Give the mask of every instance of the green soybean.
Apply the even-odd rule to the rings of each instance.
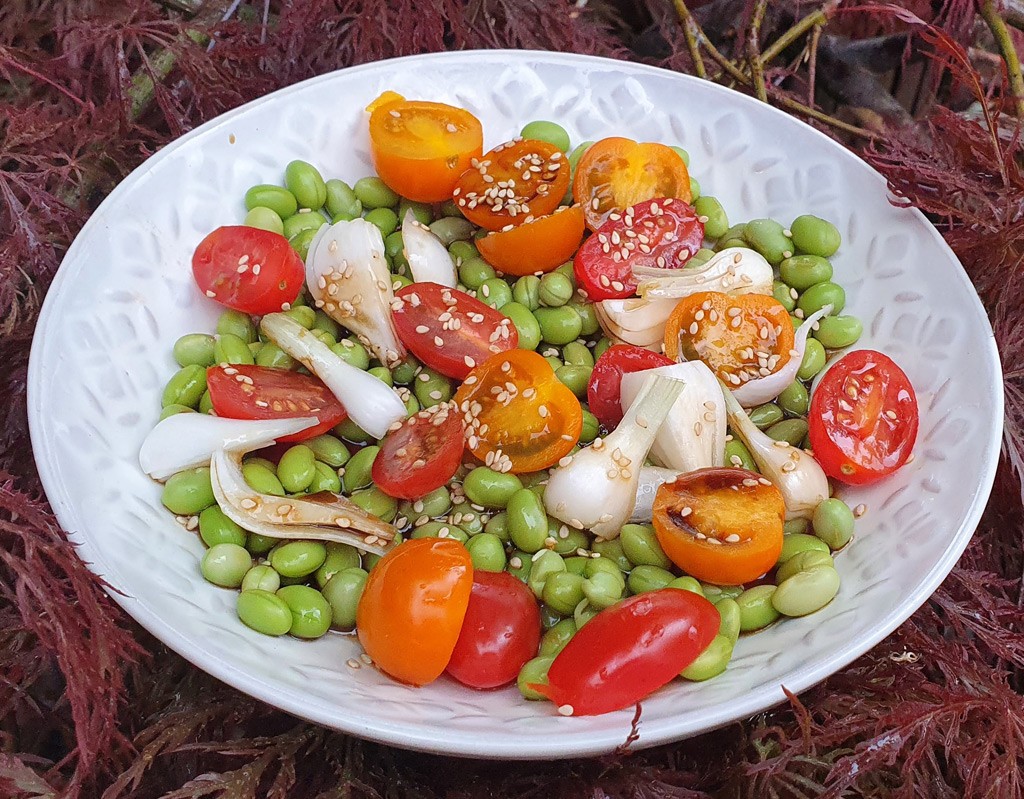
[[[161,497],[162,503],[175,515],[189,516],[197,514],[216,503],[213,493],[210,476],[210,470],[207,466],[183,471],[171,476],[164,485]]]
[[[368,176],[358,180],[353,187],[354,193],[365,208],[371,209],[396,206],[400,199],[399,195],[387,186],[378,176]]]
[[[390,208],[377,208],[365,213],[364,220],[376,226],[380,230],[382,237],[390,236],[398,227],[399,221],[397,214]]]
[[[591,367],[567,365],[564,365],[555,370],[555,377],[574,394],[578,398],[583,399],[586,397],[588,385],[593,371]]]
[[[238,588],[242,583],[244,577],[252,566],[252,558],[248,551],[242,546],[232,543],[221,543],[213,546],[204,553],[200,566],[201,573],[207,581],[219,586],[229,588]]]
[[[518,476],[513,474],[497,472],[485,466],[474,468],[464,479],[463,488],[470,501],[487,508],[505,508],[513,495],[524,487]]]
[[[283,235],[295,246],[294,239],[301,233],[305,231],[313,231],[309,238],[324,225],[328,222],[319,211],[301,211],[283,221]]]
[[[184,367],[193,365],[205,368],[215,364],[214,353],[215,342],[214,337],[206,334],[186,334],[178,339],[173,346],[173,357],[180,367]]]
[[[594,441],[600,432],[600,424],[596,417],[589,410],[583,409],[583,422],[579,440],[581,444],[588,444]]]
[[[261,206],[257,206],[248,211],[243,222],[244,226],[265,230],[279,234],[283,234],[283,220],[275,211],[267,207]]]
[[[374,486],[351,493],[350,500],[367,512],[386,522],[394,520],[397,514],[398,501]]]
[[[447,538],[456,540],[463,544],[467,544],[470,538],[465,530],[449,521],[432,520],[415,527],[408,537],[412,539],[433,538]]]
[[[264,564],[254,566],[247,571],[242,580],[240,587],[242,591],[253,590],[261,590],[271,592],[276,592],[280,586],[280,576],[271,566]]]
[[[775,574],[775,584],[780,584],[791,577],[800,572],[823,566],[834,567],[834,561],[829,553],[816,550],[806,550],[796,554],[778,567]]]
[[[386,367],[382,366],[368,368],[367,373],[373,376],[390,387],[394,385],[390,370]]]
[[[720,632],[704,650],[681,672],[680,676],[691,681],[703,681],[719,675],[725,671],[733,653],[734,641]]]
[[[686,263],[686,267],[695,267],[706,263],[717,253],[712,249],[701,247]]]
[[[788,312],[792,312],[796,306],[796,300],[792,295],[792,291],[790,287],[781,281],[775,280],[773,283],[773,290],[772,295]]]
[[[350,339],[342,339],[335,345],[331,347],[331,350],[342,358],[348,364],[362,370],[366,370],[369,365],[369,352],[360,342]]]
[[[585,568],[584,575],[585,579],[582,585],[583,592],[590,606],[598,610],[609,607],[621,599],[626,587],[626,582],[621,572],[598,571],[588,575]]]
[[[404,251],[404,242],[401,230],[396,230],[384,236],[385,252],[388,259],[394,259],[402,255]],[[384,209],[385,211],[389,211],[389,209]]]
[[[841,349],[852,345],[859,339],[863,331],[863,325],[859,319],[853,316],[829,316],[818,320],[819,329],[813,332],[814,339],[827,349]]]
[[[539,652],[540,656],[555,656],[561,651],[577,631],[574,619],[567,618],[561,620],[545,632],[540,641]]]
[[[171,377],[163,392],[161,400],[161,407],[166,407],[170,405],[182,405],[194,409],[198,404],[203,394],[207,390],[206,371],[203,367],[193,364],[182,368]]]
[[[566,365],[582,367],[593,369],[594,363],[594,358],[588,347],[580,341],[574,341],[567,344],[563,347],[562,357]]]
[[[746,223],[743,232],[743,238],[771,264],[778,265],[784,259],[792,256],[794,252],[794,245],[791,239],[785,235],[782,225],[771,219],[756,219]]]
[[[470,259],[479,257],[479,252],[477,247],[471,239],[470,241],[455,241],[449,247],[449,253],[453,260],[458,264]]]
[[[539,296],[540,278],[534,275],[525,275],[517,279],[514,284],[512,291],[512,300],[527,308],[531,311],[535,311],[539,306]]]
[[[527,583],[532,570],[533,562],[530,554],[519,550],[514,550],[509,557],[507,571],[521,581]]]
[[[503,279],[495,277],[483,281],[478,289],[477,297],[482,302],[496,309],[503,309],[506,304],[512,303],[512,288]],[[519,305],[525,311],[529,314],[529,309]],[[539,343],[539,330],[537,335]]]
[[[548,671],[554,659],[553,655],[535,657],[523,665],[517,678],[517,687],[523,697],[528,700],[534,701],[548,699],[545,695],[540,693],[529,686],[536,685],[548,685]]]
[[[413,392],[422,407],[428,408],[450,400],[455,393],[450,379],[424,366],[413,385]]]
[[[701,587],[704,595],[709,601],[716,605],[726,599],[736,599],[744,590],[742,586],[721,586],[708,583],[701,583]]]
[[[260,366],[282,369],[294,369],[299,364],[294,359],[274,344],[270,342],[266,342],[255,355],[255,363]]]
[[[287,493],[277,477],[275,470],[269,468],[261,463],[248,462],[243,464],[242,469],[243,475],[248,485],[254,490],[260,493],[283,497]]]
[[[500,311],[511,320],[516,328],[518,335],[518,349],[535,350],[540,343],[542,332],[537,318],[525,305],[512,301],[501,306]]]
[[[763,430],[775,424],[783,419],[783,413],[780,407],[773,403],[766,403],[751,410],[748,415],[751,420],[758,428]]]
[[[327,198],[327,190],[325,181],[319,171],[312,165],[307,162],[299,160],[293,160],[285,168],[285,185],[295,198],[300,208],[318,209],[323,206]]]
[[[673,579],[667,586],[684,590],[704,596],[703,589],[699,581],[690,576],[681,576]]]
[[[689,178],[689,185],[691,197],[691,202],[697,199],[701,196],[701,186],[698,180],[694,176],[690,175]]]
[[[632,593],[638,594],[667,587],[676,577],[667,569],[652,565],[641,565],[633,568],[627,579],[627,585]]]
[[[413,502],[406,508],[404,502],[402,508],[403,514],[410,518],[417,518],[423,515],[430,517],[442,516],[450,510],[452,506],[451,494],[446,486],[441,486]]]
[[[504,544],[510,541],[507,523],[507,514],[504,510],[493,515],[486,523],[484,529],[485,532],[497,536]]]
[[[808,533],[810,529],[810,525],[808,520],[804,518],[798,518],[785,521],[783,527],[784,535],[799,534],[804,534]]]
[[[720,616],[720,622],[719,635],[724,635],[735,643],[739,636],[741,629],[741,614],[739,606],[734,598],[725,597],[715,604]]]
[[[247,343],[240,338],[232,334],[221,334],[216,337],[214,352],[214,359],[217,364],[235,364],[252,365],[255,361]]]
[[[600,323],[597,317],[594,303],[574,299],[568,303],[564,307],[572,309],[580,317],[581,323],[581,336],[592,336],[600,331]],[[595,346],[594,353],[595,360],[612,343],[607,339],[602,339],[608,343],[602,348]]]
[[[352,188],[342,180],[336,179],[326,181],[325,187],[326,193],[325,204],[333,222],[356,219],[362,213],[362,205]]]
[[[819,373],[824,367],[826,362],[826,354],[824,346],[817,338],[809,337],[806,342],[805,352],[799,369],[796,376],[801,380],[809,380]],[[819,323],[827,320],[827,318],[819,321]]]
[[[292,626],[292,615],[288,604],[278,595],[265,590],[244,590],[237,596],[236,611],[239,618],[245,625],[258,632],[272,636],[280,636],[286,634]]]
[[[212,397],[209,390],[206,390],[200,400],[198,407],[198,413],[207,414],[213,413]]]
[[[503,542],[498,536],[484,532],[471,537],[466,545],[467,550],[470,554],[474,569],[485,571],[499,572],[504,570],[506,565],[506,557]]]
[[[803,383],[797,380],[781,392],[776,400],[777,405],[785,412],[794,416],[801,416],[806,414],[809,406],[809,395],[807,389]]]
[[[626,524],[621,529],[619,537],[623,551],[631,564],[635,566],[644,565],[658,566],[664,569],[670,569],[673,564],[663,550],[658,541],[652,526],[640,524]]]
[[[472,223],[462,217],[443,217],[429,224],[429,229],[447,248],[457,241],[466,241],[471,239],[476,229]]]
[[[548,576],[544,584],[542,595],[543,602],[562,616],[571,616],[575,608],[584,598],[584,592],[583,588],[584,580],[582,576],[565,571],[561,571]]]
[[[573,281],[563,274],[556,272],[551,272],[540,278],[538,290],[538,300],[541,305],[554,308],[565,306],[573,296],[574,288]]]
[[[511,541],[521,550],[532,553],[543,548],[548,532],[547,516],[541,501],[535,493],[529,489],[524,488],[516,491],[509,497],[506,508],[508,529]]]
[[[292,248],[297,254],[301,260],[305,260],[308,254],[308,250],[318,231],[318,227],[305,227],[293,236],[289,237],[289,243]],[[298,299],[303,297],[300,294]]]
[[[203,510],[199,516],[199,525],[200,537],[209,548],[222,543],[230,543],[242,546],[246,544],[247,532],[231,519],[227,517],[218,505],[214,504]]]
[[[705,236],[710,239],[718,239],[730,228],[727,215],[721,203],[715,198],[711,196],[700,196],[693,202],[693,206],[699,217],[705,217],[704,226]]]
[[[764,628],[778,619],[780,614],[773,605],[772,598],[777,589],[776,585],[758,585],[743,591],[735,600],[740,610],[740,627],[743,632],[748,632]]]
[[[278,590],[277,596],[285,601],[291,616],[290,634],[298,638],[311,639],[322,637],[328,630],[332,622],[332,613],[330,604],[318,590],[304,585],[289,585]]]
[[[793,575],[782,582],[772,596],[772,604],[775,611],[783,615],[794,617],[804,616],[817,611],[826,606],[837,595],[840,585],[839,573],[833,567],[822,565]]]
[[[351,419],[347,419],[334,427],[331,432],[345,441],[354,444],[369,444],[375,440],[372,436],[357,425]]]
[[[583,600],[574,611],[573,616],[578,629],[583,626],[599,613],[599,609],[591,605],[588,600]]]
[[[350,494],[354,491],[365,488],[372,484],[371,470],[375,459],[381,448],[377,446],[368,446],[355,453],[344,467],[343,482],[343,491]]]
[[[318,586],[323,588],[334,575],[347,569],[358,568],[361,564],[361,556],[359,550],[350,545],[338,542],[325,542],[325,558],[315,572],[315,578]]]
[[[282,219],[292,215],[297,211],[298,203],[294,195],[287,189],[279,186],[267,184],[261,184],[252,187],[245,193],[245,206],[248,212],[258,207],[268,208],[274,212]]]
[[[846,301],[845,290],[837,283],[829,281],[813,285],[804,292],[798,300],[797,307],[803,311],[805,315],[813,314],[830,303],[833,307],[830,313],[838,315],[843,309]]]
[[[807,422],[801,418],[791,418],[773,424],[765,430],[766,434],[775,441],[785,441],[795,447],[800,446],[807,434],[808,428]]]
[[[158,418],[160,422],[171,416],[181,413],[195,413],[196,409],[178,404],[172,404],[163,408]]]
[[[564,560],[555,552],[548,550],[541,550],[534,557],[526,556],[532,562],[527,579],[527,584],[538,599],[542,598],[544,586],[547,579],[553,574],[567,571]]]
[[[332,575],[323,587],[321,592],[331,609],[331,626],[341,631],[349,631],[355,628],[357,608],[368,578],[368,572],[358,567],[351,567],[339,571]]]
[[[582,334],[582,321],[579,315],[573,309],[566,307],[549,308],[541,307],[536,310],[534,315],[539,326],[542,339],[546,342],[558,346],[564,345],[577,339]]]
[[[784,535],[782,548],[778,560],[778,564],[783,564],[800,553],[808,551],[816,551],[828,554],[830,550],[827,544],[815,536],[804,533],[793,533]]]
[[[574,172],[580,160],[585,153],[595,142],[591,140],[578,144],[568,155],[567,159],[573,172]]]
[[[342,441],[330,434],[324,434],[305,440],[304,445],[312,451],[316,460],[336,469],[345,465],[351,457],[348,449]]]
[[[413,201],[402,197],[399,203],[398,210],[398,216],[400,220],[404,221],[407,213],[411,211],[415,220],[424,225],[430,225],[434,219],[431,205],[427,203]]]
[[[307,330],[312,330],[316,322],[316,310],[308,306],[294,306],[283,314],[295,321]]]
[[[632,565],[626,556],[621,542],[616,537],[615,539],[603,540],[599,539],[595,540],[591,546],[592,551],[599,554],[603,558],[607,558],[613,563],[623,572],[628,572],[632,567]]]
[[[283,543],[274,548],[270,554],[270,564],[283,578],[304,577],[313,573],[322,566],[325,561],[327,554],[326,546],[322,542],[297,540]]]
[[[408,356],[391,369],[391,376],[394,384],[398,385],[407,386],[411,385],[422,368],[418,360],[411,356]]]
[[[734,467],[747,469],[753,471],[757,471],[757,465],[745,444],[740,440],[735,438],[725,443],[725,461],[727,465]]]
[[[522,129],[520,135],[525,139],[533,139],[543,141],[556,147],[564,153],[568,152],[570,145],[570,139],[566,130],[557,123],[543,120],[538,120],[527,123]]]
[[[837,251],[841,244],[841,236],[837,228],[831,222],[812,215],[803,215],[796,218],[790,226],[791,237],[797,248],[802,252],[823,257],[829,257]]]
[[[852,511],[846,503],[837,498],[831,498],[820,502],[813,514],[812,523],[814,534],[833,550],[839,550],[848,543],[853,536],[855,519]]]
[[[471,257],[462,261],[458,271],[460,281],[470,289],[477,290],[487,281],[497,279],[495,271],[491,265],[479,257]]]
[[[273,547],[279,543],[279,539],[276,539],[255,533],[249,533],[245,545],[248,551],[254,555],[263,555],[269,552]]]
[[[830,262],[825,258],[814,255],[797,255],[784,259],[779,266],[780,276],[783,282],[798,291],[804,291],[817,284],[830,281],[833,275],[833,268]]]

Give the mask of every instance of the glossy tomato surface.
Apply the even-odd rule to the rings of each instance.
[[[550,215],[526,222],[509,230],[494,232],[476,241],[480,253],[489,264],[502,273],[519,276],[549,272],[571,259],[576,252],[585,231],[584,216],[578,205],[560,208]]]
[[[621,384],[623,375],[664,366],[674,365],[674,361],[665,356],[642,347],[626,344],[617,344],[608,348],[595,363],[587,389],[587,399],[591,411],[606,430],[613,430],[619,423],[624,415],[621,405]]]
[[[374,461],[371,472],[374,484],[390,496],[411,500],[416,499],[445,484],[452,478],[459,467],[464,449],[464,424],[453,403],[445,403],[418,412],[408,419],[396,430],[390,431],[380,444],[381,449]]]

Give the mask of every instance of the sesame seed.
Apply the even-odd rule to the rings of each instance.
[[[856,506],[853,510],[853,515],[857,518],[862,517],[867,511],[867,506],[862,503]]]

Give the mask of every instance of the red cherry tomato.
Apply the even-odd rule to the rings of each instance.
[[[677,588],[666,588],[630,597],[597,614],[574,635],[548,668],[548,685],[530,686],[558,704],[560,712],[570,715],[597,715],[631,706],[673,679],[709,645],[719,630],[720,616],[714,605],[700,595]]]
[[[496,688],[514,681],[522,666],[537,654],[540,638],[541,622],[538,604],[527,586],[508,572],[478,571],[474,573],[472,591],[461,631],[446,670],[448,674],[464,685],[478,689]]]
[[[401,302],[394,305],[392,315],[397,333],[403,344],[420,360],[433,369],[449,377],[464,380],[472,369],[494,354],[515,349],[519,343],[517,329],[506,316],[463,292],[434,283],[424,282],[405,286],[395,294]]]
[[[593,369],[587,391],[587,399],[591,411],[605,428],[610,431],[616,427],[623,417],[621,402],[621,383],[623,375],[659,367],[673,365],[674,361],[663,355],[641,347],[627,344],[610,346],[598,359]]]
[[[814,455],[828,476],[849,484],[867,484],[888,475],[906,463],[916,441],[919,419],[917,399],[914,389],[904,371],[887,356],[872,350],[857,350],[844,356],[825,373],[813,395],[808,417],[810,442]]]
[[[232,309],[255,315],[263,315],[281,310],[296,299],[304,283],[304,266],[302,260],[282,235],[261,229],[243,226],[225,226],[212,231],[196,248],[192,261],[194,279],[205,295]]]
[[[286,370],[252,365],[235,364],[227,366],[218,365],[207,368],[207,384],[214,411],[221,417],[239,419],[275,419],[314,416],[320,420],[318,425],[280,439],[281,442],[303,441],[326,432],[347,418],[347,413],[335,396],[318,378]]]
[[[681,199],[659,198],[638,203],[622,212],[614,212],[580,247],[574,259],[574,272],[578,284],[592,301],[630,297],[636,292],[637,280],[632,271],[635,266],[670,268],[682,267],[703,244],[704,227],[693,208]]]
[[[449,402],[420,411],[405,421],[398,429],[391,432],[381,442],[381,450],[374,461],[371,472],[374,483],[388,495],[405,499],[416,499],[446,484],[454,475],[460,465],[464,447],[464,423],[454,404]]]

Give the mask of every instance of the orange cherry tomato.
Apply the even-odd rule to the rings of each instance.
[[[529,221],[511,229],[491,233],[476,242],[479,252],[494,268],[503,273],[520,276],[551,271],[572,258],[579,246],[585,230],[584,213],[579,206],[561,207],[553,214]]]
[[[735,296],[717,292],[700,292],[681,300],[668,319],[665,331],[665,354],[672,359],[703,360],[728,386],[737,387],[752,379],[763,377],[778,371],[788,362],[794,351],[794,330],[787,311],[781,303],[768,295],[752,294]]]
[[[570,181],[570,168],[562,152],[555,146],[543,141],[517,139],[497,146],[477,161],[459,179],[452,196],[464,216],[478,226],[491,230],[499,230],[510,224],[514,225],[524,223],[530,216],[537,218],[550,214],[557,208],[568,190]]]
[[[518,349],[494,355],[473,370],[457,391],[455,400],[466,423],[467,445],[474,455],[496,471],[520,473],[537,471],[554,465],[571,450],[578,440],[582,429],[582,409],[577,397],[556,378],[549,363],[536,352]]]
[[[379,669],[399,681],[419,686],[434,681],[446,668],[459,636],[468,605],[473,581],[473,569],[470,554],[459,542],[451,539],[422,538],[404,542],[383,557],[371,571],[358,605],[356,619],[359,642]]]
[[[677,198],[689,203],[691,194],[688,170],[681,156],[669,147],[658,143],[640,143],[622,137],[610,137],[597,142],[586,151],[578,163],[573,184],[573,198],[583,206],[589,227],[594,231],[605,222],[610,214],[654,198]]]
[[[465,109],[438,103],[395,99],[373,104],[369,124],[371,154],[376,172],[389,187],[404,197],[421,202],[440,202],[450,199],[458,179],[470,166],[471,161],[481,155],[483,138],[481,122]]]
[[[658,488],[653,508],[653,523],[658,540],[667,556],[686,573],[702,581],[723,585],[740,585],[764,575],[775,565],[782,550],[785,507],[781,492],[765,478],[749,470],[738,468],[705,468],[682,475]]]

